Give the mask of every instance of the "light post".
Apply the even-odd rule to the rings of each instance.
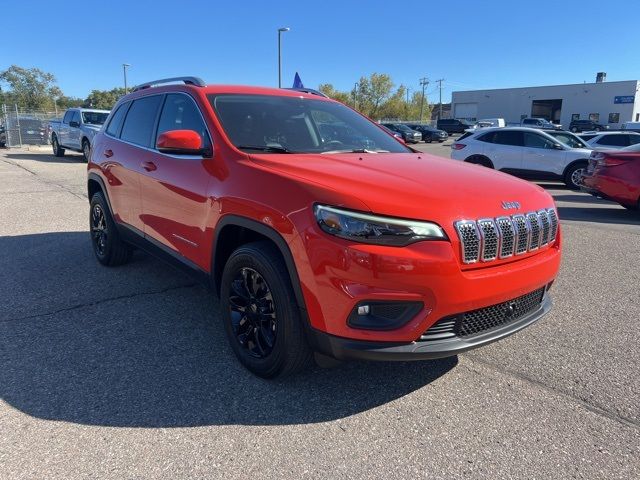
[[[278,29],[278,87],[281,88],[281,38],[281,34],[290,30],[290,28],[288,27],[282,27]]]
[[[125,96],[128,92],[127,85],[127,67],[130,67],[131,65],[123,62],[122,66],[123,66],[124,82]]]

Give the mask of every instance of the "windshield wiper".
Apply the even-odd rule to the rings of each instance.
[[[320,152],[323,154],[347,153],[368,153],[372,154],[383,153],[389,153],[389,151],[380,149],[378,150],[371,150],[364,148],[359,148],[357,149],[349,149],[335,150]]]
[[[285,153],[289,154],[292,153],[296,153],[284,147],[272,146],[267,146],[265,145],[261,146],[243,145],[239,145],[241,146],[236,146],[236,148],[244,150],[244,149],[249,150],[254,150],[267,152],[280,153]]]

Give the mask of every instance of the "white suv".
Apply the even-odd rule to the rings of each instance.
[[[621,132],[613,132],[599,133],[595,135],[589,135],[590,138],[583,138],[592,148],[600,150],[605,150],[620,149],[640,143],[640,133],[632,132]]]
[[[574,148],[561,137],[556,138],[550,133],[537,129],[521,127],[505,127],[503,128],[489,128],[465,135],[452,144],[451,158],[492,168],[526,178],[537,179],[561,179],[571,188],[579,190],[582,179],[582,174],[587,165],[591,152],[590,148]]]

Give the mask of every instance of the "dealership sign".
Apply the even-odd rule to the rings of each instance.
[[[614,104],[625,104],[634,103],[635,99],[635,96],[631,95],[629,96],[615,96],[614,99]]]

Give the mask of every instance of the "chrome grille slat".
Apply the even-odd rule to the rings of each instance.
[[[516,249],[515,254],[519,255],[523,254],[527,252],[529,248],[530,234],[530,228],[529,223],[524,215],[517,214],[512,217],[516,231],[517,236]]]
[[[540,246],[544,246],[547,245],[549,240],[550,224],[549,218],[546,210],[539,210],[538,215],[539,219],[542,226],[542,230],[540,238],[541,238],[540,242]]]
[[[514,252],[514,248],[516,239],[516,235],[512,220],[508,217],[500,217],[495,220],[500,231],[501,241],[500,258],[507,258],[512,256]]]
[[[558,220],[557,215],[555,211],[556,210],[552,208],[547,210],[550,222],[550,226],[549,243],[555,241],[557,234]]]
[[[483,261],[491,261],[496,259],[498,255],[499,243],[499,236],[498,231],[493,219],[480,219],[477,223],[479,228],[482,240],[482,245],[480,257]]]
[[[540,245],[540,238],[541,230],[540,221],[537,212],[529,212],[526,216],[528,221],[530,225],[531,233],[531,237],[529,247],[529,251],[533,251],[538,249]]]
[[[468,264],[479,262],[488,262],[534,251],[551,244],[556,240],[558,229],[558,217],[554,208],[550,208],[521,214],[491,218],[483,218],[476,220],[462,220],[454,223],[460,242],[461,254],[463,263]]]
[[[466,264],[476,263],[479,258],[481,238],[475,221],[466,221],[462,221],[456,222],[455,227],[458,233],[461,243],[463,262]]]

